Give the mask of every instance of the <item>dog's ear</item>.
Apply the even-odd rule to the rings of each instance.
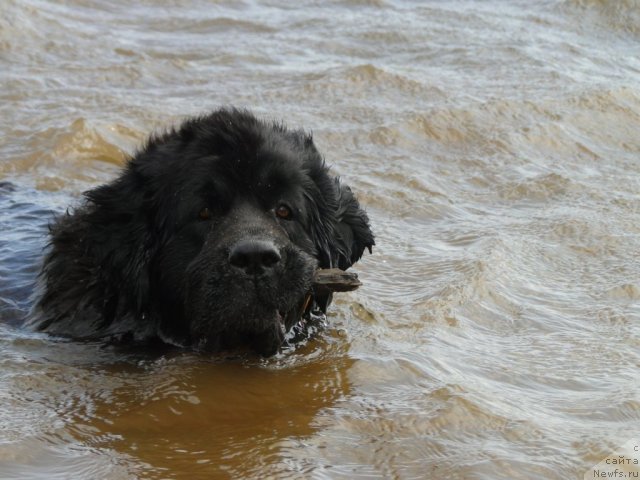
[[[117,273],[121,278],[108,279],[109,284],[121,282],[127,286],[122,289],[133,293],[133,300],[137,309],[141,309],[148,300],[149,290],[149,261],[156,247],[154,240],[156,236],[151,228],[153,212],[149,207],[151,200],[147,195],[145,185],[149,180],[140,173],[131,161],[120,177],[114,181],[84,193],[90,204],[85,219],[93,225],[95,234],[91,234],[95,258],[109,263],[108,271]]]
[[[75,336],[88,338],[107,329],[121,311],[142,311],[149,295],[149,283],[148,264],[151,242],[145,210],[143,190],[139,177],[129,165],[122,176],[112,182],[85,193],[86,202],[72,213],[68,213],[61,217],[50,227],[51,239],[50,249],[43,266],[41,278],[46,284],[45,292],[38,302],[38,308],[48,314],[36,320],[37,329],[46,329],[51,325],[52,331],[73,331]],[[132,295],[122,296],[123,291],[132,292]]]
[[[336,212],[335,237],[333,244],[332,264],[343,270],[347,269],[361,258],[365,248],[371,253],[374,243],[374,236],[371,230],[366,212],[362,209],[350,188],[342,183],[336,178],[335,183],[337,206]]]

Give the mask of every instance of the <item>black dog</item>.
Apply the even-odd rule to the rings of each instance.
[[[331,299],[327,296],[308,299],[315,269],[335,267],[347,269],[375,244],[367,216],[348,187],[331,177],[309,134],[256,119],[250,112],[224,108],[202,118],[189,119],[176,129],[150,139],[145,147],[130,160],[119,177],[112,182],[87,192],[84,205],[58,219],[51,229],[51,244],[40,275],[43,292],[35,306],[31,323],[39,330],[81,339],[116,338],[142,342],[156,337],[167,343],[212,351],[247,346],[266,356],[277,352],[287,332],[314,309],[324,311]]]

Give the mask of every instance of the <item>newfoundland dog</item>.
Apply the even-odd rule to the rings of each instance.
[[[368,219],[350,189],[331,176],[310,135],[280,124],[261,121],[245,110],[225,109],[185,121],[180,127],[150,138],[145,146],[129,160],[120,175],[110,183],[87,192],[81,206],[57,219],[50,228],[51,243],[40,274],[41,294],[32,313],[31,324],[39,330],[80,339],[105,339],[121,342],[143,342],[158,339],[166,343],[213,352],[246,347],[264,355],[276,354],[290,330],[316,313],[324,313],[331,299],[329,294],[313,295],[312,281],[317,268],[348,268],[375,244]]]

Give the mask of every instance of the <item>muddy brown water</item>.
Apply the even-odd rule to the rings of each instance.
[[[611,452],[640,433],[640,5],[636,0],[449,1],[351,0],[288,2],[282,0],[238,1],[4,0],[0,5],[0,327],[0,479],[392,478],[477,479],[576,479]],[[230,104],[252,108],[258,115],[311,129],[329,164],[356,191],[370,215],[378,245],[356,268],[365,286],[337,297],[327,329],[299,348],[270,359],[242,358],[224,360],[183,352],[131,352],[53,339],[21,329],[18,322],[28,311],[47,221],[75,202],[81,192],[111,178],[148,132],[216,107]]]

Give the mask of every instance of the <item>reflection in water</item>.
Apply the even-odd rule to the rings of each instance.
[[[346,356],[345,346],[329,339],[268,360],[233,358],[214,359],[177,352],[157,356],[149,353],[145,356],[99,345],[49,341],[40,336],[13,335],[14,339],[8,347],[16,358],[10,359],[15,371],[3,381],[2,392],[15,392],[0,413],[3,419],[14,416],[15,426],[4,424],[15,431],[13,453],[0,451],[3,462],[3,474],[19,478],[28,464],[30,471],[51,471],[63,478],[79,470],[92,475],[143,475],[147,478],[192,478],[196,474],[208,478],[282,473],[290,470],[286,445],[292,442],[303,442],[319,429],[323,413],[350,393],[347,372],[353,361]],[[46,455],[31,456],[28,451],[33,448],[46,451]],[[25,420],[36,438],[25,437]],[[30,368],[24,371],[16,367],[19,363]],[[52,469],[50,463],[57,457],[57,467]],[[15,419],[17,411],[25,416]]]
[[[311,359],[301,353],[289,358],[257,364],[249,362],[201,363],[185,357],[153,364],[143,372],[118,375],[121,384],[106,397],[102,393],[98,398],[92,420],[87,426],[107,436],[106,446],[131,455],[153,466],[154,470],[169,469],[185,473],[184,479],[196,474],[209,475],[224,472],[234,479],[252,473],[258,476],[270,473],[282,473],[288,471],[279,442],[303,440],[315,431],[312,421],[334,402],[349,393],[345,372],[351,362],[347,357],[318,356],[309,351]]]

